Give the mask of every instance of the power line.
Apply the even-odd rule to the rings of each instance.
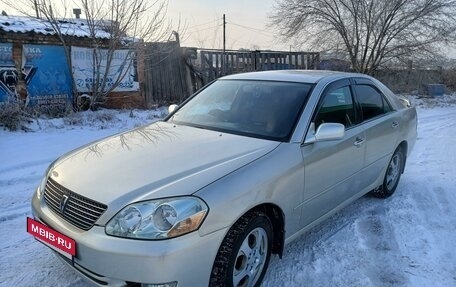
[[[220,37],[218,34],[220,27],[224,26],[223,24],[224,20],[226,24],[230,24],[262,36],[269,38],[269,39],[274,38],[275,34],[269,31],[253,27],[236,23],[237,22],[230,21],[222,18],[218,18],[218,19],[211,21],[198,24],[192,26],[187,28],[190,33],[193,34],[209,30],[213,30],[217,34],[212,37],[213,41]],[[226,37],[230,38],[228,34],[223,33],[222,38]],[[204,27],[206,25],[215,24],[213,23],[218,23],[214,26]],[[250,40],[248,45],[255,45]],[[194,29],[194,28],[202,27],[198,29]],[[242,43],[247,44],[247,41]],[[236,40],[235,42],[241,42]],[[223,45],[223,40],[221,44]],[[270,43],[267,45],[271,45]],[[195,37],[190,37],[193,38]]]
[[[214,19],[216,20],[212,20],[212,21],[199,24],[194,25],[187,28],[190,29],[196,27],[202,26],[214,23],[215,22],[217,22],[221,20],[222,19]]]
[[[268,37],[273,37],[274,35],[274,34],[266,30],[262,30],[257,28],[247,26],[235,23],[231,21],[226,23],[231,24],[248,30],[265,36]]]
[[[222,24],[217,24],[219,25],[204,28],[197,30],[193,30],[187,29],[191,32],[195,32],[195,33],[208,30],[213,29],[217,29],[217,28],[222,26]]]
[[[229,24],[231,24],[239,27],[247,30],[254,33],[267,37],[273,37],[273,35],[271,34],[267,34],[263,32],[259,32],[259,31],[251,29],[247,27],[244,27],[240,25],[235,24],[231,22],[231,23],[229,21]]]

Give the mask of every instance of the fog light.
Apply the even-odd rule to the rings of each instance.
[[[177,282],[171,282],[167,283],[153,284],[141,284],[142,287],[177,287]]]

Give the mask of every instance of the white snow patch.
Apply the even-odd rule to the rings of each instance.
[[[22,33],[32,32],[45,35],[57,35],[51,24],[46,19],[40,19],[24,16],[4,16],[0,15],[0,30],[3,30],[7,32]],[[65,20],[59,20],[58,23],[60,31],[63,35],[81,37],[91,37],[91,33],[88,25],[86,19],[69,19]],[[111,37],[109,33],[96,27],[94,34],[97,38],[103,38],[107,39]]]

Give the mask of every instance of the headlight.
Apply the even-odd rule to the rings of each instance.
[[[43,195],[47,180],[48,176],[47,178],[47,173],[46,173],[41,182],[37,190],[36,189],[36,194],[37,198],[41,200],[42,196]]]
[[[55,164],[59,158],[58,158],[52,162],[47,168],[45,172],[42,180],[36,192],[36,195],[38,199],[41,199],[45,189],[47,181],[52,170]]]
[[[113,236],[142,239],[148,239],[152,240],[172,238],[178,236],[197,230],[203,221],[209,208],[200,198],[190,197],[181,197],[169,198],[140,202],[129,205],[123,209],[110,220],[105,228],[106,233]]]

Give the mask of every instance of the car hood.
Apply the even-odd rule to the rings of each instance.
[[[219,132],[163,122],[153,124],[113,136],[90,144],[67,154],[60,158],[54,165],[50,174],[52,178],[64,187],[78,194],[108,205],[108,209],[119,209],[131,202],[149,199],[192,194],[212,182],[268,153],[278,146],[277,142],[229,134]]]

